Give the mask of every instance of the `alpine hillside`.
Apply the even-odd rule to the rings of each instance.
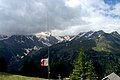
[[[76,58],[77,57],[80,50],[81,49],[83,49],[86,55],[88,60],[91,60],[95,68],[97,76],[98,76],[99,80],[101,80],[104,76],[109,74],[113,72],[117,73],[115,74],[120,74],[120,34],[115,31],[116,32],[107,33],[101,30],[97,31],[82,32],[75,36],[71,38],[61,42],[61,41],[59,42],[58,38],[53,37],[55,36],[50,36],[49,39],[52,42],[48,43],[53,45],[49,46],[50,56],[50,67],[51,75],[50,73],[51,78],[58,78],[58,76],[60,73],[62,77],[68,77],[74,68],[73,65]],[[36,51],[32,50],[28,55],[24,56],[25,54],[24,52],[23,55],[24,57],[17,61],[13,62],[13,63],[8,65],[8,71],[18,73],[23,75],[32,76],[47,77],[47,67],[44,67],[40,66],[40,60],[48,57],[48,46],[47,48],[44,42],[44,45],[42,41],[47,40],[48,40],[48,38],[44,38],[40,36],[32,36],[32,40],[30,35],[29,34],[30,38],[25,37],[25,39],[24,41],[26,41],[27,45],[24,43],[25,44],[24,46],[21,44],[22,45],[21,49],[26,49],[30,48],[34,49],[34,46],[36,46],[38,50]],[[5,45],[5,41],[11,39],[12,36],[7,39],[1,41],[3,45],[3,41]],[[11,43],[11,47],[13,44],[12,40],[16,39],[17,38],[13,38],[9,43],[9,46]],[[1,47],[1,50],[5,50],[3,48],[6,46],[4,45],[5,46]],[[17,47],[14,46],[13,48],[14,50],[14,47],[17,48],[20,46],[20,43],[19,46],[17,45]],[[28,43],[31,46],[29,47],[28,48]],[[37,45],[43,45],[41,46],[37,47],[39,46]],[[17,44],[18,44],[18,41],[17,39]],[[21,40],[21,39],[22,38],[18,39]],[[22,44],[23,40],[22,42],[20,41]],[[12,50],[12,48],[9,49]],[[34,44],[32,43],[35,42]],[[54,39],[54,43],[53,41]]]
[[[94,65],[97,75],[99,78],[100,79],[104,77],[104,76],[109,74],[113,72],[119,74],[120,68],[120,34],[115,31],[116,32],[107,33],[101,30],[99,31],[92,31],[79,33],[79,34],[75,36],[69,41],[60,43],[50,46],[49,51],[50,49],[50,61],[51,77],[53,78],[57,78],[57,77],[60,73],[62,77],[64,77],[69,76],[74,67],[73,66],[74,61],[76,58],[81,48],[84,49],[85,52],[89,61],[90,59]],[[22,60],[21,63],[25,62],[31,59],[35,61],[35,64],[37,64],[37,66],[41,66],[39,65],[39,61],[43,58],[47,58],[48,54],[47,56],[48,49],[46,48],[43,49],[38,51],[34,54],[26,58],[25,57],[23,62]],[[43,72],[43,67],[39,67],[38,70],[40,70],[39,74],[41,74],[41,76],[44,71]],[[46,73],[43,73],[47,75],[47,67],[45,70]],[[23,69],[20,67],[20,65],[18,69]]]

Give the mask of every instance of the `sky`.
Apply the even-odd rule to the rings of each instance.
[[[79,34],[77,33],[93,30],[91,31],[103,30],[106,32],[118,31],[120,34],[120,0],[0,0],[0,34],[10,34],[8,35],[16,34],[34,34],[48,31],[54,34],[55,35],[72,35]]]

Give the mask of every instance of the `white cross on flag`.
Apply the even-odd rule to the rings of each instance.
[[[41,59],[40,65],[43,66],[48,66],[48,58],[44,59]]]

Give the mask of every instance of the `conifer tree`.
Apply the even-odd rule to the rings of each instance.
[[[74,80],[95,80],[96,76],[95,72],[94,67],[91,61],[87,61],[86,55],[85,55],[83,50],[82,49],[76,60],[74,64],[74,68],[76,69],[73,69],[73,71],[71,75],[70,76],[71,79]]]

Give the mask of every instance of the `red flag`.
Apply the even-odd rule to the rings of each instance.
[[[48,58],[44,59],[41,59],[40,65],[43,66],[48,66]]]

